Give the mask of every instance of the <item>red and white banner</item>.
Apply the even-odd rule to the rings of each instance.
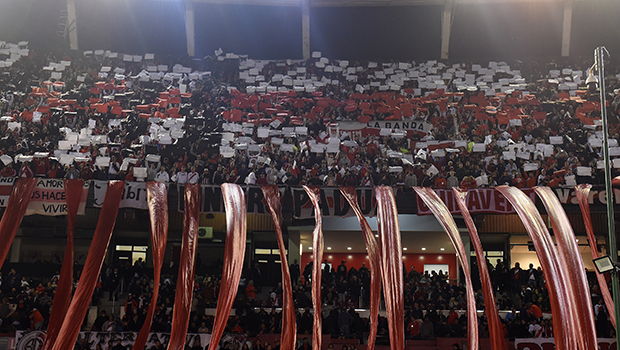
[[[504,196],[498,191],[492,188],[484,188],[482,189],[473,189],[468,191],[467,199],[467,206],[471,214],[480,213],[514,214],[515,212],[512,206]],[[446,205],[452,214],[461,214],[454,196],[452,190],[435,189],[435,191]],[[432,215],[431,211],[418,196],[416,198],[418,215]],[[529,189],[524,189],[524,191],[532,200],[536,200],[536,196],[533,190]]]
[[[555,350],[555,343],[554,338],[517,338],[514,343],[517,350]],[[616,350],[616,339],[612,338],[598,338],[597,342],[600,350]]]
[[[417,132],[425,134],[432,130],[433,125],[422,120],[395,120],[393,121],[371,121],[366,123],[360,122],[338,122],[338,127],[340,132],[347,132],[350,134],[357,134],[361,136],[372,135],[379,135],[382,128],[383,129],[389,129],[395,131],[403,131],[407,133],[407,136],[412,136],[414,132]]]
[[[49,216],[56,216],[67,215],[67,207],[65,199],[64,179],[50,179],[42,178],[38,180],[27,209],[25,215],[32,215],[37,214]],[[0,177],[0,207],[6,207],[16,178]],[[78,215],[84,215],[89,186],[89,182],[85,182],[83,187],[79,206]]]

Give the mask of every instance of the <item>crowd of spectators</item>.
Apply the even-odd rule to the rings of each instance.
[[[465,286],[450,279],[442,272],[417,271],[412,267],[404,273],[405,336],[410,339],[432,339],[436,337],[465,337],[467,327]],[[495,265],[488,264],[499,310],[511,310],[501,316],[505,336],[512,338],[533,337],[549,337],[553,335],[549,297],[541,270],[530,264],[529,269],[521,269],[518,262],[510,269],[499,259]],[[343,262],[332,269],[328,263],[323,266],[322,295],[323,333],[335,338],[366,340],[370,322],[367,317],[362,317],[356,309],[369,307],[370,272],[364,264],[358,268],[348,266]],[[144,322],[154,286],[152,278],[140,260],[133,265],[104,266],[93,299],[93,305],[101,305],[100,299],[113,300],[122,313],[107,312],[104,306],[93,324],[84,329],[107,332],[139,332]],[[260,267],[256,265],[243,273],[226,332],[258,337],[263,334],[280,334],[282,325],[282,314],[276,309],[282,306],[282,283],[266,287],[260,279]],[[48,282],[37,282],[22,276],[12,269],[1,281],[0,327],[5,331],[16,330],[42,330],[46,328],[58,279],[57,274]],[[211,333],[214,319],[206,310],[217,306],[220,278],[216,275],[196,276],[188,333]],[[298,334],[312,334],[313,326],[309,265],[301,272],[295,261],[291,266],[294,302],[296,309]],[[162,277],[156,309],[151,330],[155,332],[170,332],[176,282],[175,276],[166,274]],[[613,330],[595,278],[590,278],[591,291],[598,337],[611,337]],[[484,301],[474,265],[473,277],[477,310],[484,310]],[[385,316],[378,319],[378,342],[388,342],[388,325]],[[480,336],[488,336],[488,327],[485,313],[479,317]]]
[[[240,79],[239,60],[220,60],[207,58],[201,63],[159,57],[151,62],[126,62],[96,55],[68,55],[57,53],[37,53],[31,49],[30,54],[15,62],[0,75],[0,110],[2,114],[0,148],[4,157],[0,176],[100,179],[151,180],[182,183],[220,184],[226,182],[251,184],[322,185],[332,186],[417,185],[444,188],[463,186],[468,188],[506,184],[523,187],[538,185],[569,186],[582,182],[601,183],[600,150],[600,114],[596,100],[599,96],[579,78],[581,90],[563,91],[549,73],[569,66],[581,74],[587,74],[587,63],[559,65],[553,62],[545,66],[519,63],[527,95],[520,89],[489,96],[482,89],[460,89],[455,78],[444,80],[446,89],[431,89],[414,79],[404,81],[399,91],[380,91],[373,84],[367,94],[356,91],[358,85],[371,82],[380,68],[357,69],[357,85],[337,73],[316,69],[317,60],[269,62],[262,67],[263,78],[271,81],[293,69],[306,68],[305,75],[333,82],[311,92],[296,90],[282,91],[282,82],[275,92],[245,94],[247,80]],[[339,133],[334,123],[349,121],[399,120],[403,119],[425,121],[433,128],[426,133],[386,134],[361,132]],[[617,78],[610,75],[608,90],[612,142],[619,140]],[[187,64],[190,74],[160,75],[160,80],[143,79],[148,64],[170,67],[179,62]],[[48,80],[50,72],[44,68],[54,61],[69,62],[63,72],[63,81]],[[128,75],[102,75],[100,67],[106,67]],[[473,73],[471,64],[455,64],[462,73]],[[268,134],[259,132],[259,127],[272,127]],[[287,127],[302,127],[303,131],[288,132]],[[336,149],[325,146],[337,137]]]

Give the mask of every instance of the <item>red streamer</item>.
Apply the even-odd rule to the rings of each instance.
[[[404,298],[401,236],[399,227],[398,214],[394,194],[392,188],[387,186],[380,186],[375,189],[377,205],[377,215],[378,231],[380,239],[381,263],[381,269],[388,322],[389,334],[391,349],[397,350],[401,350],[405,349],[404,333]]]
[[[580,349],[589,350],[598,350],[593,308],[582,258],[569,220],[558,199],[549,187],[535,187],[534,190],[542,201],[551,220],[559,254],[560,267],[564,277],[571,305],[570,309],[573,313],[574,328],[581,331],[573,333]]]
[[[568,295],[560,270],[558,262],[558,255],[545,224],[531,199],[516,187],[500,186],[495,188],[502,193],[512,205],[522,221],[531,239],[542,267],[543,272],[549,293],[549,297],[552,309],[553,324],[555,343],[557,349],[577,349],[577,345],[570,333],[578,331],[571,328],[573,324],[571,319],[570,306],[567,299]]]
[[[370,287],[370,331],[367,344],[367,350],[374,350],[376,339],[378,324],[378,317],[380,304],[381,290],[381,278],[380,274],[381,262],[381,258],[378,245],[371,228],[363,214],[359,205],[355,187],[350,187],[340,186],[339,188],[344,197],[348,202],[357,217],[360,224],[365,241],[368,253],[371,278]]]
[[[3,216],[0,222],[0,242],[3,242],[0,246],[0,269],[6,258],[29,203],[33,192],[37,182],[37,178],[19,178],[16,181]]]
[[[140,350],[144,349],[149,334],[158,297],[162,265],[164,257],[168,232],[168,214],[167,191],[166,184],[159,182],[149,182],[146,184],[147,194],[147,202],[149,211],[151,230],[151,238],[153,250],[154,284],[153,293],[145,321],[136,341],[133,347],[134,350]]]
[[[245,197],[244,193],[239,185],[226,183],[222,185],[222,192],[224,200],[226,214],[227,230],[225,245],[225,253],[221,285],[216,312],[213,330],[208,350],[215,350],[218,345],[229,317],[238,288],[238,284],[240,279],[242,270],[246,244],[247,216]]]
[[[479,349],[477,313],[468,257],[465,250],[458,227],[455,222],[450,212],[444,203],[433,189],[425,187],[414,187],[415,191],[433,213],[450,238],[452,244],[456,251],[464,273],[466,283],[467,301],[467,319],[468,325],[467,329],[468,333],[468,344],[467,349]],[[484,264],[486,267],[486,260]]]
[[[200,184],[184,184],[184,222],[182,243],[175,299],[173,311],[172,326],[168,350],[184,350],[186,338],[188,328],[192,297],[195,271],[195,262],[198,236],[200,201]]]
[[[575,186],[575,191],[582,214],[587,234],[592,257],[594,259],[599,258],[597,243],[592,224],[589,203],[589,193],[592,187],[590,184],[582,184]],[[613,300],[604,276],[596,271],[595,270],[599,286],[613,326],[616,327],[615,308]]]
[[[93,294],[94,289],[97,281],[110,240],[115,223],[125,183],[124,181],[110,181],[106,193],[103,206],[100,212],[98,223],[89,250],[85,265],[74,296],[72,300],[57,338],[53,346],[52,350],[60,350],[73,349]]]
[[[273,185],[269,186],[261,186],[262,191],[275,227],[281,261],[282,273],[283,302],[282,323],[282,331],[280,345],[281,350],[294,350],[296,347],[296,319],[294,303],[292,292],[292,283],[286,253],[286,249],[283,238],[281,222],[281,210],[280,193],[277,186]]]
[[[67,205],[67,242],[59,279],[53,303],[53,306],[42,350],[51,350],[57,338],[71,301],[73,282],[74,248],[74,229],[84,183],[82,179],[68,179],[64,181],[65,196]]]
[[[495,295],[491,281],[486,260],[484,256],[484,251],[476,227],[467,207],[466,198],[468,193],[466,189],[458,188],[453,188],[454,196],[467,226],[473,246],[475,251],[478,264],[485,303],[485,307],[489,328],[489,334],[491,342],[491,348],[494,350],[505,350],[506,347],[502,330],[502,325],[499,316],[496,303]]]
[[[313,350],[321,350],[322,332],[322,328],[321,307],[322,303],[321,294],[321,283],[322,275],[321,264],[323,259],[324,243],[322,228],[322,218],[320,206],[320,188],[313,186],[303,186],[309,197],[314,207],[315,225],[313,232],[313,259],[312,282],[312,300],[314,312],[313,319],[314,323],[313,334],[313,343],[312,341]]]

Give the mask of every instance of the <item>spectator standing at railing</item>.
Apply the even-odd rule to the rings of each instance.
[[[74,163],[72,163],[68,168],[65,174],[64,178],[67,179],[80,179],[81,177],[80,171],[77,169],[76,168]]]

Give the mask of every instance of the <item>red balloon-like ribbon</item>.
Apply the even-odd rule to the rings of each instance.
[[[97,226],[89,250],[83,271],[76,290],[55,343],[54,342],[52,350],[60,350],[73,349],[93,294],[94,289],[97,281],[110,240],[115,223],[125,183],[124,181],[110,181],[105,196],[104,203],[100,212]]]
[[[166,184],[161,182],[149,182],[146,184],[147,194],[147,202],[150,219],[150,229],[153,252],[154,282],[153,294],[143,326],[133,347],[133,350],[143,350],[148,338],[158,297],[161,273],[162,265],[164,257],[168,232],[168,212],[167,191]]]
[[[479,349],[477,312],[469,265],[469,261],[457,226],[450,212],[439,196],[435,193],[433,189],[425,187],[414,187],[415,191],[433,213],[449,237],[456,251],[464,273],[466,284],[467,299],[468,345],[467,349]]]
[[[377,204],[377,216],[378,230],[380,242],[379,248],[381,252],[381,269],[388,323],[390,344],[392,350],[401,350],[405,349],[404,331],[404,296],[401,235],[399,226],[398,215],[395,198],[392,188],[387,186],[380,186],[375,188],[375,193]]]
[[[64,184],[65,195],[67,206],[67,242],[59,279],[53,303],[53,306],[42,350],[51,350],[57,338],[71,302],[73,282],[74,248],[74,229],[84,183],[82,179],[65,179]]]
[[[378,245],[371,228],[363,214],[359,205],[355,187],[349,187],[341,186],[339,189],[355,213],[359,221],[366,245],[369,259],[369,266],[371,278],[370,287],[370,330],[367,345],[367,350],[373,350],[375,346],[378,326],[378,320],[381,292],[381,276],[380,272],[381,266],[381,260],[380,251]]]
[[[188,328],[191,305],[193,294],[193,287],[195,271],[195,262],[198,234],[200,206],[200,184],[185,184],[184,189],[184,222],[182,243],[175,299],[173,311],[172,326],[168,350],[183,350],[185,346],[187,332]]]
[[[491,342],[491,348],[494,350],[505,350],[506,346],[502,330],[502,325],[499,316],[496,303],[495,295],[491,281],[483,248],[474,222],[468,210],[466,200],[467,194],[467,190],[459,188],[453,188],[454,196],[457,204],[465,221],[475,251],[479,269],[485,304],[485,308],[489,327],[489,334]]]
[[[261,186],[262,191],[273,222],[276,233],[280,255],[282,271],[282,284],[283,294],[282,329],[280,347],[283,350],[294,350],[296,347],[296,319],[294,303],[292,292],[292,283],[286,253],[286,249],[283,238],[282,227],[280,193],[277,186],[274,185],[270,186]]]
[[[245,196],[243,191],[239,185],[226,183],[222,185],[222,192],[224,200],[226,214],[227,230],[225,244],[225,252],[221,284],[213,329],[208,350],[215,350],[219,343],[225,328],[237,292],[243,266],[243,262],[245,254],[247,222],[245,217],[247,216]]]

